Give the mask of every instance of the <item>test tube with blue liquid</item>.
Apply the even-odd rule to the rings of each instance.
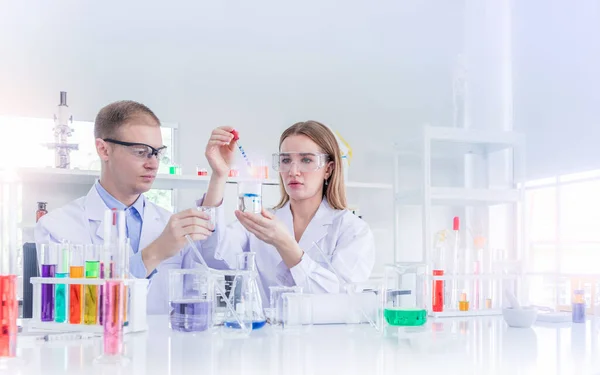
[[[63,323],[67,322],[68,310],[68,301],[67,284],[56,284],[55,289],[55,322],[59,323]],[[65,243],[58,244],[57,265],[55,276],[57,278],[69,278],[69,246]]]
[[[40,247],[40,255],[41,277],[46,278],[54,278],[56,274],[56,270],[58,262],[58,249],[57,244],[42,244]],[[55,317],[54,311],[55,307],[54,284],[41,284],[41,321],[47,322],[54,321]]]

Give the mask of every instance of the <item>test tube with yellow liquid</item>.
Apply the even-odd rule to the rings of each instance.
[[[85,285],[84,290],[83,316],[84,324],[90,325],[94,325],[98,323],[99,308],[98,299],[98,285]],[[88,244],[85,249],[85,278],[96,279],[100,277],[100,264],[99,255],[102,248],[101,245]]]

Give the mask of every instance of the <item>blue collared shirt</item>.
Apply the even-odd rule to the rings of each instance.
[[[143,221],[144,208],[146,203],[144,195],[140,195],[136,201],[129,207],[119,201],[104,189],[100,183],[96,181],[95,186],[99,195],[108,208],[113,209],[124,210],[126,215],[126,235],[130,240],[132,249],[135,255],[130,260],[130,271],[134,276],[143,278],[146,274],[146,270],[141,257],[139,246]]]

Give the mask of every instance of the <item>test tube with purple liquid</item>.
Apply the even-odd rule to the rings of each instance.
[[[42,244],[40,247],[39,262],[41,266],[41,277],[46,278],[53,278],[55,277],[58,260],[58,249],[57,244]],[[54,320],[55,299],[54,298],[54,284],[42,284],[41,289],[41,321],[49,322]]]

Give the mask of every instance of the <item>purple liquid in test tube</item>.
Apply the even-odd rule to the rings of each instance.
[[[572,322],[575,323],[585,323],[586,319],[585,312],[586,307],[585,304],[581,303],[574,303],[572,307]]]
[[[41,296],[42,300],[41,305],[41,321],[54,321],[54,308],[55,304],[54,297],[54,284],[42,284],[41,289]],[[56,265],[54,264],[43,264],[41,271],[42,277],[46,277],[51,278],[55,277]]]
[[[584,296],[585,292],[581,289],[574,290],[574,296],[572,306],[572,323],[585,323],[586,319],[585,312],[586,306]]]

